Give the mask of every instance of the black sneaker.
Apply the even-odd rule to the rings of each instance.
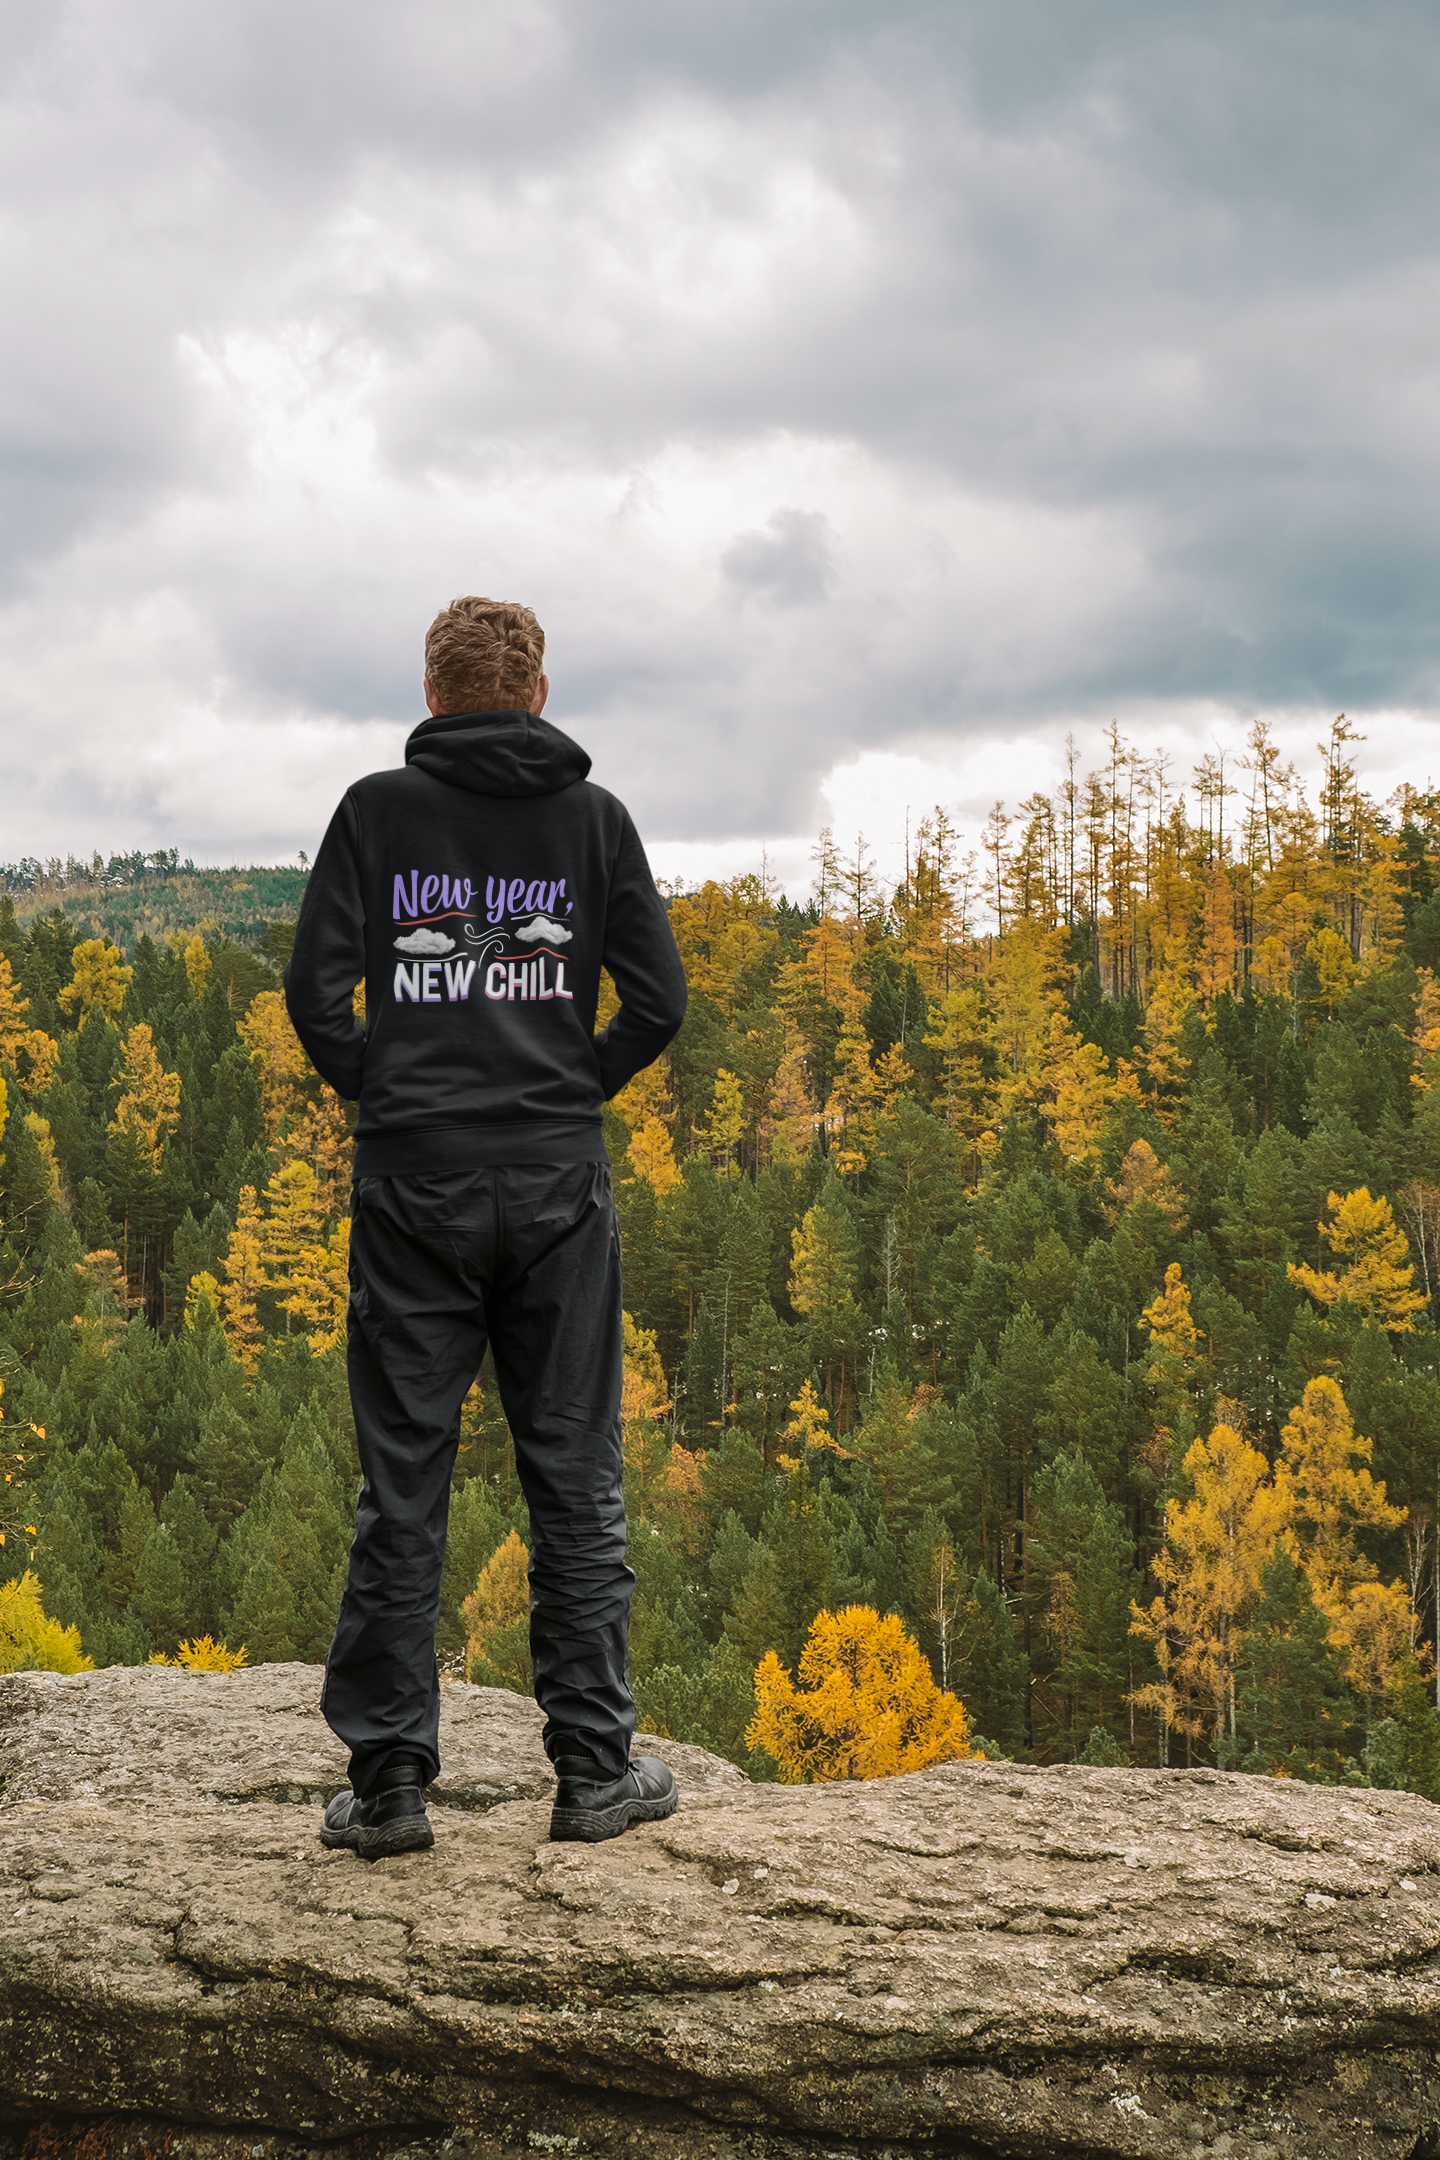
[[[422,1766],[411,1758],[398,1758],[385,1766],[371,1792],[363,1798],[348,1790],[336,1795],[327,1806],[319,1835],[326,1848],[351,1848],[368,1861],[402,1853],[430,1849],[434,1841],[423,1798],[425,1778]]]
[[[551,1819],[551,1840],[600,1842],[617,1836],[633,1823],[663,1820],[674,1814],[680,1802],[675,1780],[667,1765],[654,1757],[633,1758],[624,1774],[608,1783],[567,1775],[561,1775]]]

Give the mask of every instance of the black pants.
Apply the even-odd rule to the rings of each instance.
[[[465,1172],[361,1179],[353,1189],[347,1362],[363,1481],[347,1581],[327,1665],[322,1707],[328,1725],[351,1749],[351,1783],[363,1794],[389,1755],[409,1752],[438,1774],[439,1691],[434,1642],[461,1405],[490,1341],[531,1525],[531,1641],[535,1694],[546,1715],[543,1739],[551,1760],[591,1764],[607,1780],[624,1772],[635,1721],[627,1673],[628,1617],[634,1577],[626,1564],[620,1417],[622,1356],[620,1259],[608,1164],[506,1166]]]

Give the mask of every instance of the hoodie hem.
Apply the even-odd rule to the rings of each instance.
[[[599,1116],[592,1119],[559,1119],[518,1121],[503,1125],[447,1127],[360,1136],[355,1144],[353,1178],[411,1175],[516,1164],[565,1164],[609,1161]]]

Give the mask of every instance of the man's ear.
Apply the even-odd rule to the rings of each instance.
[[[444,708],[428,677],[423,680],[423,692],[426,704],[431,716],[436,717],[442,716]]]
[[[531,714],[538,717],[543,713],[550,686],[548,676],[542,671],[535,694],[531,701],[528,709]]]

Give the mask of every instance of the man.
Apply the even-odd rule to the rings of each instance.
[[[551,1837],[598,1840],[675,1811],[675,1780],[659,1761],[628,1756],[635,1718],[626,1665],[630,1593],[622,1490],[620,1261],[600,1107],[670,1042],[685,1012],[684,972],[643,850],[623,805],[587,780],[589,756],[541,716],[548,694],[542,630],[529,608],[469,596],[439,614],[426,636],[424,693],[431,716],[408,737],[404,769],[373,774],[350,788],[331,822],[309,879],[285,986],[297,1035],[328,1083],[359,1104],[350,1252],[349,1377],[363,1479],[346,1587],[327,1664],[322,1712],[350,1751],[351,1789],[328,1806],[320,1838],[372,1858],[433,1844],[422,1792],[440,1771],[434,1635],[461,1405],[489,1341],[531,1521],[531,1650],[545,1746],[559,1777]],[[593,1034],[602,962],[615,982],[621,1009],[600,1037]],[[354,1022],[351,995],[364,975],[366,1026]]]

